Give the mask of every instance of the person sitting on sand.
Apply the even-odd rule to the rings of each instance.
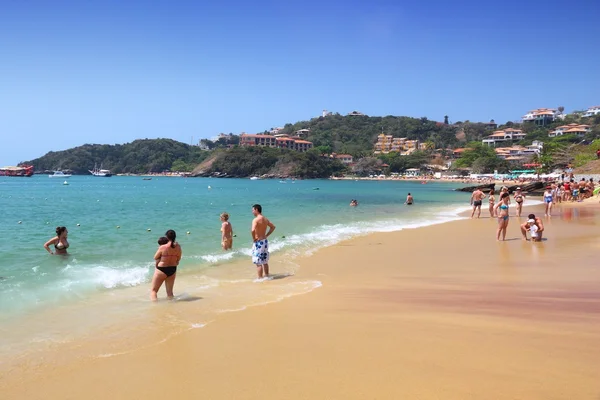
[[[481,213],[481,209],[482,201],[486,196],[480,189],[476,189],[472,194],[471,198],[470,203],[473,207],[471,218],[474,216],[476,209],[478,212],[477,218],[479,218]]]
[[[545,230],[544,225],[542,220],[534,215],[535,214],[529,214],[528,217],[528,221],[520,225],[521,235],[522,233],[523,240],[527,240],[527,232],[530,228],[529,223],[530,220],[533,220],[537,228],[537,241],[541,241],[542,239],[544,228]]]
[[[232,249],[233,234],[231,222],[230,224],[229,220],[229,215],[226,211],[220,215],[220,219],[222,223],[221,229],[222,237],[221,244],[224,251]]]
[[[69,243],[67,239],[68,235],[68,231],[66,227],[62,226],[63,227],[57,227],[55,231],[56,232],[56,236],[45,243],[44,247],[50,254],[55,255],[68,255],[67,250],[69,246]],[[54,253],[49,247],[50,245],[54,245]]]
[[[414,201],[413,196],[412,197],[411,193],[408,193],[406,200],[404,204],[407,205],[412,205]]]

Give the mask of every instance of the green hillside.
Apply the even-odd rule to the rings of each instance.
[[[450,147],[460,143],[456,137],[457,127],[429,120],[425,118],[417,118],[392,116],[380,117],[358,116],[344,116],[336,114],[325,117],[321,117],[286,125],[281,133],[292,134],[299,129],[311,129],[306,139],[314,143],[316,147],[325,147],[324,152],[346,153],[355,156],[360,156],[372,154],[374,144],[377,140],[377,136],[382,133],[396,137],[405,137],[409,139],[417,139],[424,142],[431,141],[435,147],[440,148]]]
[[[113,145],[87,144],[63,151],[50,152],[39,158],[24,163],[34,165],[36,171],[60,169],[69,170],[76,174],[88,174],[95,164],[111,171],[116,174],[123,173],[138,173],[161,172],[166,170],[179,171],[190,171],[207,157],[207,152],[201,150],[196,146],[192,146],[170,139],[140,139],[130,143]]]

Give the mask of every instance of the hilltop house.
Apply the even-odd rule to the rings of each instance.
[[[508,128],[507,129],[496,131],[491,135],[483,139],[482,143],[489,146],[495,146],[500,143],[503,143],[509,141],[518,141],[522,139],[527,135],[522,132],[522,130]]]
[[[349,116],[366,116],[366,114],[364,114],[358,111],[353,111],[347,114]]]
[[[401,155],[407,155],[411,154],[419,148],[419,144],[418,140],[410,140],[406,138],[395,138],[391,135],[380,134],[378,137],[378,141],[375,145],[375,149],[374,154],[379,154],[381,153],[386,154],[390,152],[397,152]]]
[[[591,131],[590,125],[582,125],[573,123],[571,124],[565,125],[557,127],[555,130],[548,133],[548,137],[556,137],[564,135],[574,134],[578,137],[582,137]]]
[[[303,137],[308,135],[309,133],[310,135],[310,129],[301,129],[294,132],[295,136],[299,137]]]
[[[600,114],[600,106],[591,106],[593,107],[589,107],[587,111],[583,114],[583,117],[591,117]]]
[[[302,140],[295,138],[290,138],[283,135],[278,135],[278,137],[269,135],[253,134],[242,134],[240,137],[240,146],[245,147],[250,147],[255,146],[288,149],[303,152],[310,150],[313,147],[313,143],[308,141]]]
[[[556,109],[541,108],[530,111],[522,117],[523,122],[534,122],[536,125],[543,126],[555,121],[557,119],[564,119],[564,114],[561,113]]]
[[[351,155],[347,154],[336,154],[334,153],[330,156],[333,158],[337,159],[341,162],[346,165],[352,164],[353,162],[353,158]]]

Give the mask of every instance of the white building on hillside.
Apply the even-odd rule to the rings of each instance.
[[[509,128],[497,131],[496,131],[491,135],[483,139],[481,143],[491,146],[495,146],[502,143],[510,141],[518,141],[524,138],[526,135],[520,130]]]
[[[593,107],[589,107],[587,111],[583,114],[583,117],[591,117],[600,114],[600,106],[591,106]]]
[[[574,134],[579,137],[583,137],[592,130],[589,125],[582,125],[573,123],[571,124],[565,125],[557,127],[555,130],[548,133],[548,137],[556,137],[564,135]]]
[[[522,117],[523,122],[533,122],[537,125],[546,125],[558,119],[564,119],[565,116],[556,109],[541,108],[530,111]]]

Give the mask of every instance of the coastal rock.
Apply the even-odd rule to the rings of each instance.
[[[491,184],[486,184],[461,188],[455,189],[456,191],[467,192],[472,192],[476,190],[476,189],[480,189],[482,192],[487,193],[491,190],[494,189],[495,185],[494,183],[489,183]]]
[[[530,195],[538,195],[537,193],[541,193],[539,195],[542,195],[545,189],[545,187],[556,182],[553,181],[546,181],[548,182],[540,181],[534,181],[536,182],[531,182],[520,184],[508,186],[509,193],[515,192],[517,187],[521,188],[522,192],[526,193]]]

